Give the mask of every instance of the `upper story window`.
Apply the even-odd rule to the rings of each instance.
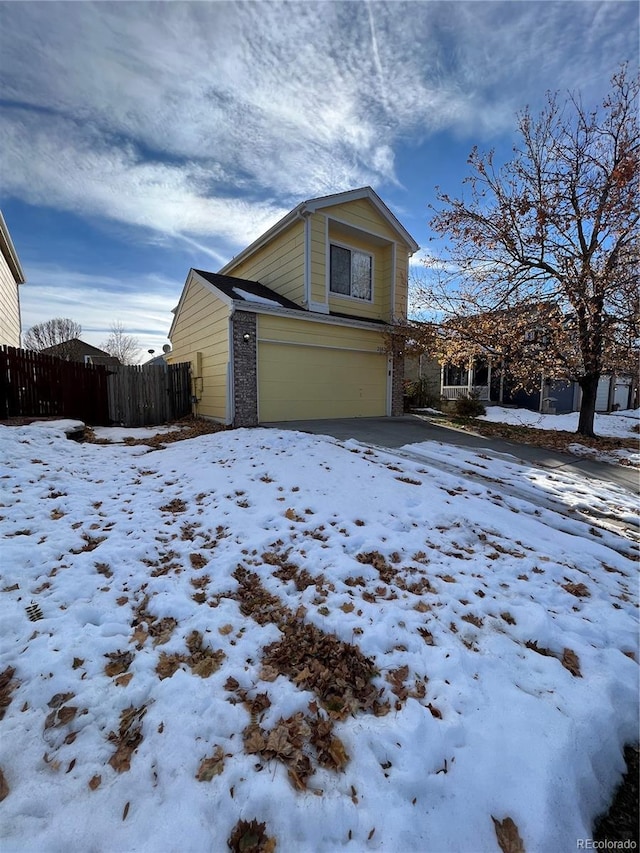
[[[332,293],[369,301],[372,299],[372,256],[360,251],[331,244],[330,249],[330,292]]]

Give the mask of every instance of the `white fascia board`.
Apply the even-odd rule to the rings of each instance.
[[[305,206],[305,202],[301,203],[277,222],[269,229],[234,257],[217,272],[220,274],[226,274],[239,263],[270,241],[282,231],[292,224],[296,219],[300,219]]]
[[[371,201],[381,215],[395,231],[399,234],[410,249],[412,254],[419,250],[419,245],[399,221],[392,212],[372,188],[368,186],[328,196],[312,199],[304,203],[305,209],[313,212],[330,206],[366,198]]]
[[[174,315],[168,335],[170,341],[174,328],[180,315],[185,298],[190,285],[195,281],[200,284],[218,298],[229,307],[232,307],[233,301],[217,288],[201,276],[192,268],[189,272],[181,293],[178,305],[171,311]]]
[[[264,314],[288,317],[305,321],[355,328],[365,329],[382,332],[390,328],[391,324],[380,324],[354,318],[337,317],[329,314],[318,314],[286,308],[280,308],[242,301],[234,301],[233,310],[241,310],[257,314]]]
[[[0,210],[0,249],[5,258],[17,285],[22,284],[26,282],[26,278],[18,257],[17,253],[2,213]]]
[[[359,200],[365,198],[369,199],[383,217],[398,234],[409,248],[412,255],[421,248],[414,239],[372,188],[368,186],[348,191],[311,199],[301,203],[277,222],[269,229],[233,258],[218,271],[221,274],[227,274],[242,261],[251,255],[298,219],[304,219],[305,214],[312,213],[327,207],[351,201]]]

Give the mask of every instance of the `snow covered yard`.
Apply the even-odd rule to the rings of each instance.
[[[580,436],[576,436],[575,442],[569,445],[567,449],[576,456],[587,456],[598,460],[615,464],[622,463],[640,468],[640,408],[609,413],[596,413],[594,420],[594,429],[597,436],[635,440],[635,448],[606,449],[596,449],[581,443]],[[537,430],[576,432],[579,416],[578,412],[556,415],[543,414],[522,408],[509,408],[491,405],[487,407],[486,415],[480,416],[479,420],[495,423],[500,423]]]
[[[396,454],[300,433],[258,429],[223,432],[170,445],[165,449],[73,443],[52,425],[0,429],[2,566],[0,584],[0,765],[4,778],[0,848],[9,851],[223,851],[239,820],[264,822],[264,848],[296,853],[518,850],[576,850],[577,840],[590,838],[592,819],[606,807],[624,766],[622,744],[637,739],[638,655],[637,544],[620,534],[596,526],[573,511],[593,506],[627,518],[637,515],[637,502],[621,490],[567,475],[547,476],[529,467],[439,445],[413,445]]]

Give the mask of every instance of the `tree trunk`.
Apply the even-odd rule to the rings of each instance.
[[[578,381],[582,391],[582,396],[577,433],[589,437],[595,437],[594,428],[594,422],[596,399],[600,374],[587,374]]]

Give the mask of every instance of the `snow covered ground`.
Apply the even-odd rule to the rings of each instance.
[[[547,430],[561,430],[575,433],[578,425],[579,412],[556,415],[543,414],[522,408],[507,408],[499,406],[488,406],[486,415],[480,416],[481,420],[524,426],[531,428]],[[594,423],[594,432],[600,436],[623,437],[634,437],[638,435],[637,427],[640,422],[640,409],[601,414],[596,412]]]
[[[575,850],[607,803],[623,769],[622,745],[637,738],[638,657],[637,544],[628,536],[597,526],[598,513],[637,519],[637,500],[619,488],[564,474],[550,475],[510,460],[430,444],[412,445],[397,453],[300,433],[261,429],[218,432],[149,452],[144,446],[76,444],[53,424],[0,429],[0,535],[0,765],[4,778],[0,849],[10,851],[180,851],[223,851],[237,821],[257,819],[285,853],[333,853],[337,851],[494,851],[514,848],[517,833],[527,851]]]
[[[579,414],[575,412],[561,415],[549,415],[518,408],[506,408],[498,406],[487,406],[486,415],[478,417],[481,420],[527,427],[533,429],[576,432]],[[640,409],[635,409],[603,414],[596,413],[594,420],[594,430],[597,436],[627,438],[636,438],[640,442],[638,427],[640,423]],[[576,455],[588,456],[597,460],[613,463],[623,460],[628,464],[640,468],[640,446],[637,451],[626,449],[602,451],[581,445],[578,436],[576,442],[569,447],[570,451]]]

